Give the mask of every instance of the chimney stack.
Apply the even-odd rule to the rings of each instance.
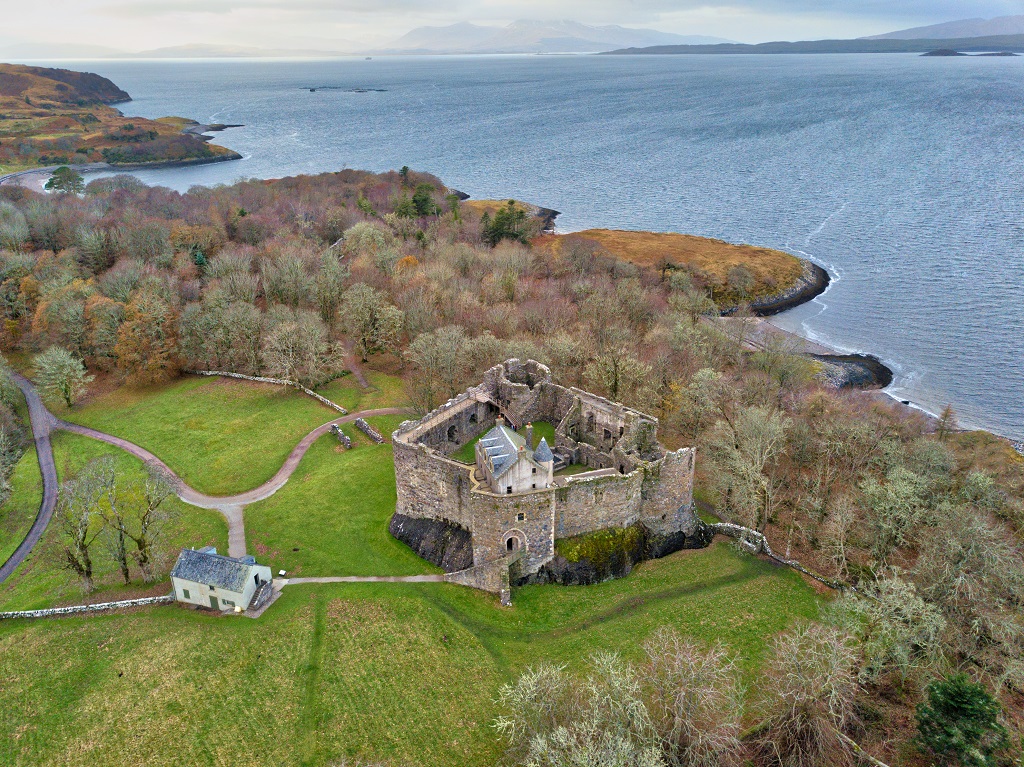
[[[533,429],[532,422],[526,424],[525,431],[526,446],[532,451],[534,449],[533,436]]]

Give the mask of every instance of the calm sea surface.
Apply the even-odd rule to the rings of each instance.
[[[108,77],[136,97],[123,111],[149,117],[173,114],[209,121],[245,124],[215,139],[245,155],[243,162],[140,173],[143,180],[184,190],[194,184],[229,183],[240,177],[275,177],[352,167],[379,171],[409,165],[479,198],[515,196],[562,211],[558,228],[567,231],[599,226],[684,232],[781,248],[814,260],[829,269],[836,281],[823,297],[778,318],[778,324],[842,349],[877,354],[898,373],[891,393],[934,411],[951,401],[965,422],[1024,439],[1024,58],[931,59],[908,55],[833,56],[380,58],[303,62],[94,62],[78,65]],[[387,92],[351,93],[350,88],[381,88]]]

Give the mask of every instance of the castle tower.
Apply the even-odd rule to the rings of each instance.
[[[546,472],[546,486],[550,487],[553,481],[553,470],[554,456],[546,440],[543,436],[533,455],[534,461],[545,468]]]

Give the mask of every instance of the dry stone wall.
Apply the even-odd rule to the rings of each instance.
[[[26,611],[0,612],[0,620],[7,619],[57,617],[135,607],[159,604],[172,604],[176,600],[172,593],[171,595],[110,602]]]

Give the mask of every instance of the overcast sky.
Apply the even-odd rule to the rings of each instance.
[[[570,19],[584,23],[647,27],[684,34],[712,35],[748,42],[772,40],[858,37],[913,26],[967,18],[1024,14],[1024,0],[705,0],[0,0],[4,23],[0,28],[0,42],[85,42],[129,50],[199,42],[289,48],[297,46],[332,48],[334,41],[357,41],[364,46],[390,41],[414,27],[469,21],[484,24],[500,24],[519,19]]]

